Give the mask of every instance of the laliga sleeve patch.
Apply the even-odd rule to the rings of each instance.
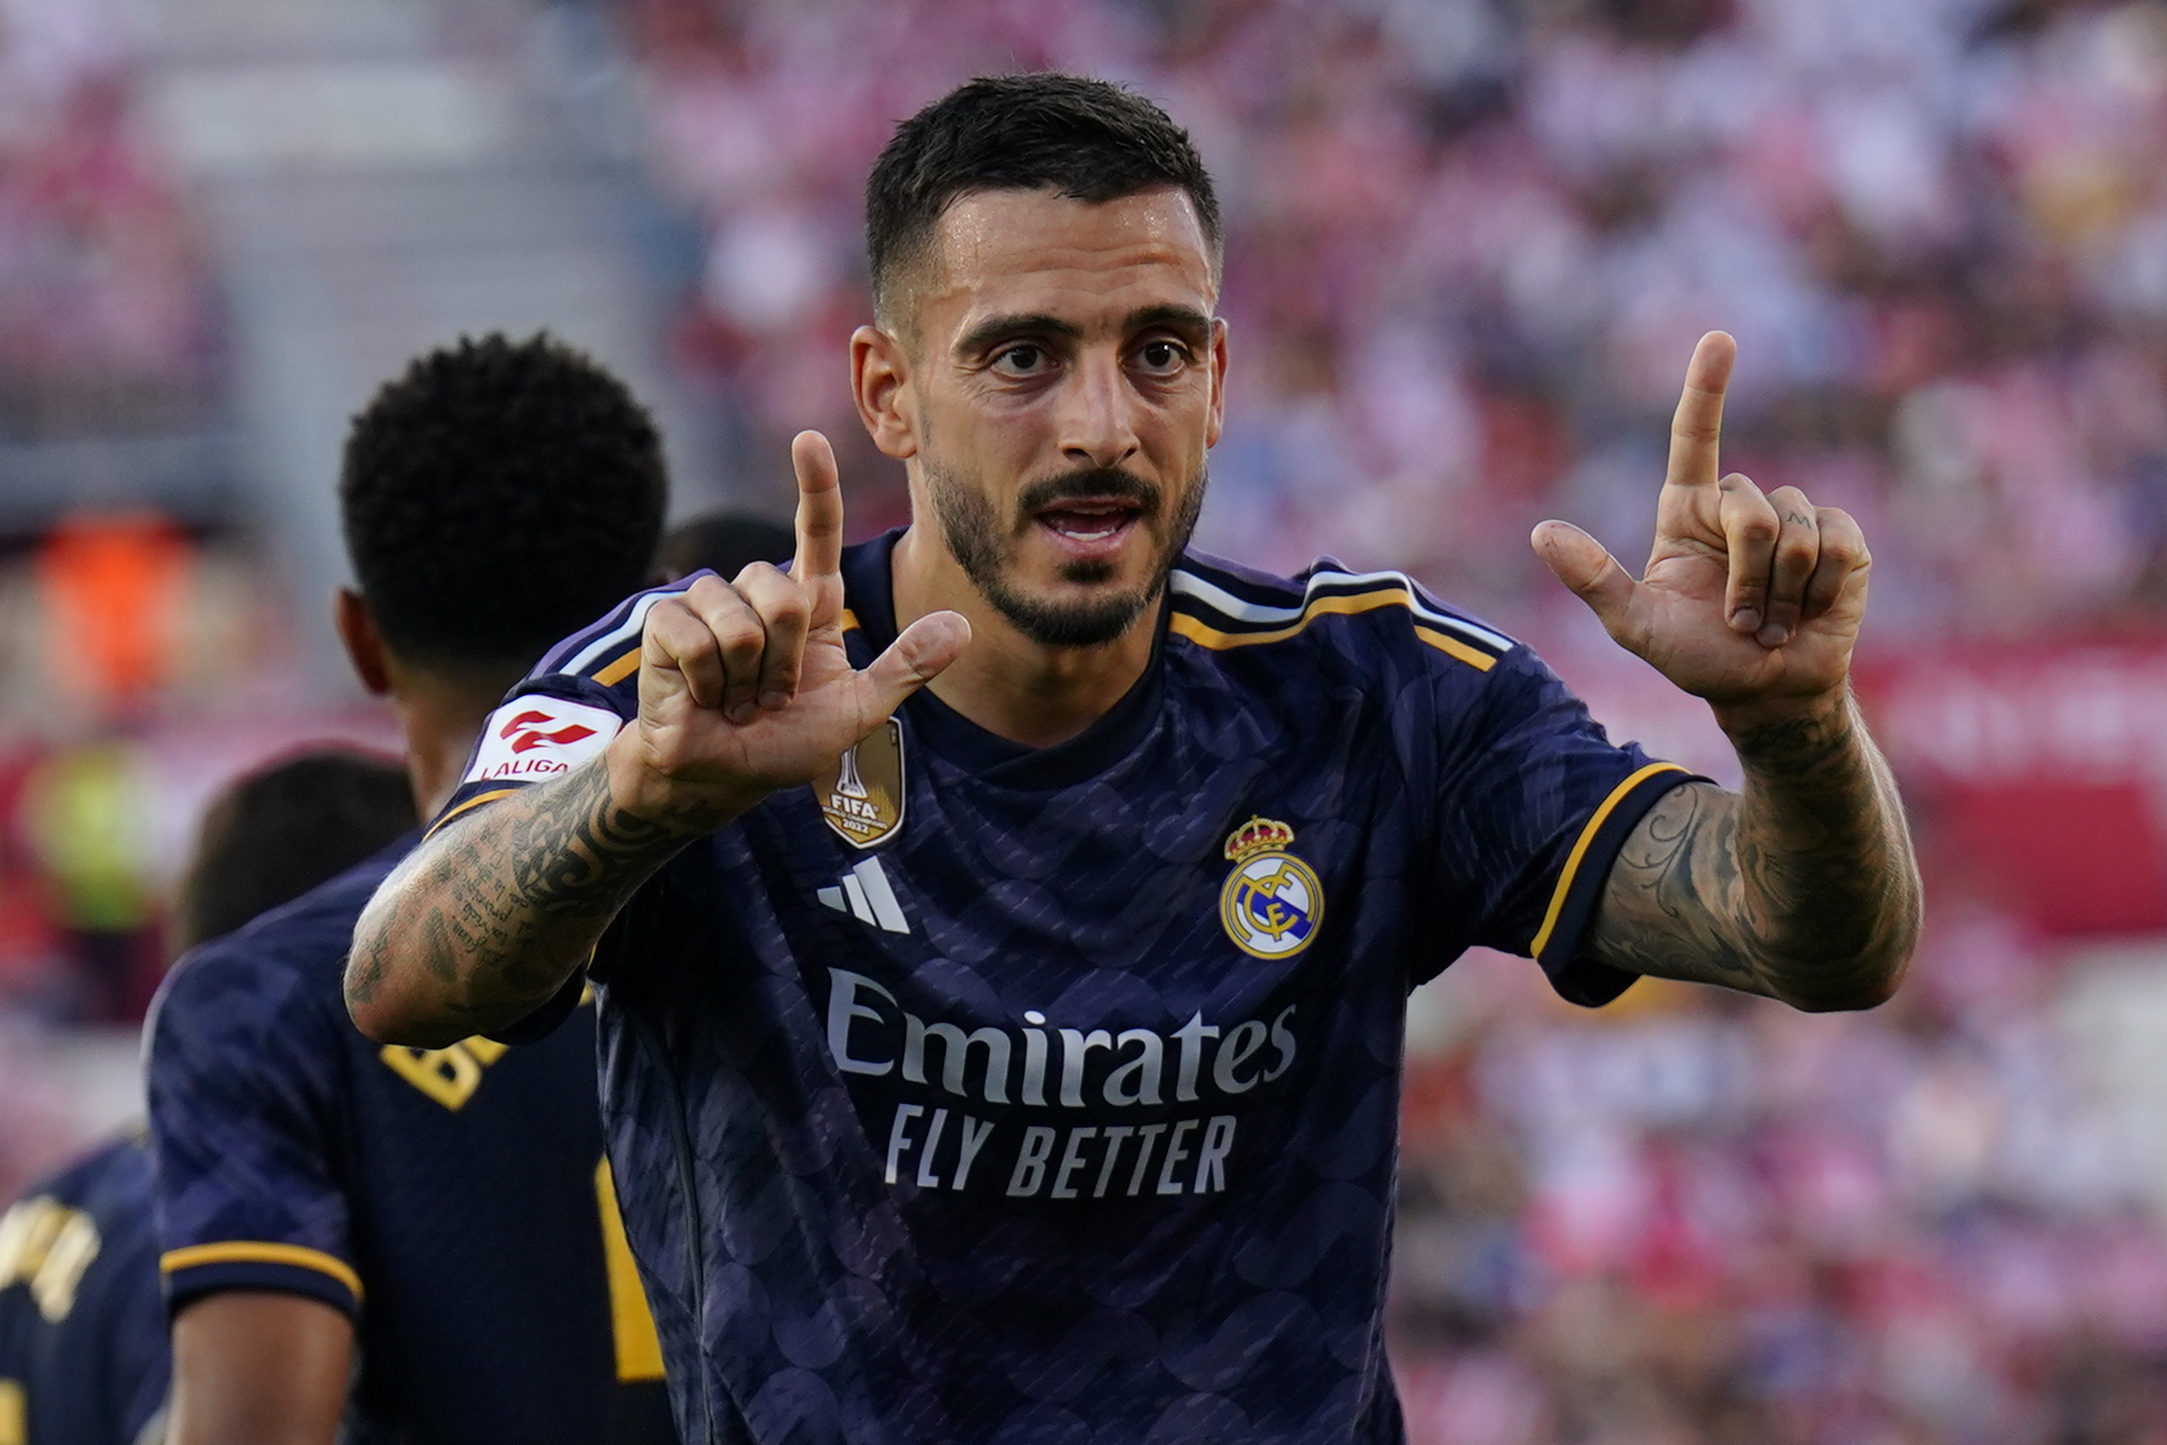
[[[516,699],[493,714],[486,725],[475,760],[462,781],[541,781],[567,772],[601,753],[623,724],[613,711],[587,704],[545,696],[528,696]]]

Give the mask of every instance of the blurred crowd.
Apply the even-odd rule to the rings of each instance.
[[[176,428],[200,422],[214,394],[215,311],[209,277],[185,205],[147,127],[139,64],[126,14],[113,0],[8,0],[0,6],[0,442]]]
[[[1228,436],[1215,454],[1206,540],[1244,558],[1291,569],[1318,553],[1412,567],[1464,602],[1511,624],[1552,596],[1523,539],[1532,520],[1563,511],[1626,552],[1644,546],[1669,409],[1695,336],[1722,325],[1742,342],[1728,456],[1767,487],[1790,483],[1859,515],[1877,554],[1876,631],[2008,631],[2159,608],[2167,592],[2167,4],[2037,0],[1280,0],[1074,0],[1024,7],[993,0],[832,0],[818,4],[616,0],[637,55],[656,170],[706,221],[705,275],[677,341],[763,477],[801,425],[856,439],[838,357],[865,309],[858,224],[861,178],[893,120],[969,74],[1041,65],[1110,74],[1160,99],[1196,136],[1221,185],[1229,229],[1225,303],[1236,354]],[[899,516],[894,495],[860,502],[865,524]],[[886,475],[861,446],[855,476]]]
[[[2158,1224],[2158,1185],[2108,1111],[2053,1007],[2057,971],[2037,942],[1992,913],[1960,907],[1941,910],[1904,993],[1877,1014],[1817,1017],[1719,993],[1644,982],[1605,1012],[1584,1015],[1552,1000],[1524,961],[1476,956],[1456,965],[1434,1000],[1418,999],[1415,1061],[1409,1079],[1393,1324],[1413,1438],[1442,1445],[1661,1442],[2087,1442],[2167,1440],[2167,1236]]]

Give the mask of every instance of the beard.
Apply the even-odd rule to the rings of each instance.
[[[923,463],[934,517],[949,551],[988,603],[1029,640],[1042,646],[1072,648],[1104,647],[1121,637],[1159,596],[1198,522],[1208,480],[1207,468],[1200,466],[1185,488],[1172,518],[1162,523],[1163,488],[1116,468],[1085,468],[1032,482],[1017,497],[1015,522],[1004,532],[985,493],[969,479],[929,459]],[[1017,544],[1041,509],[1062,500],[1107,497],[1133,500],[1141,509],[1138,522],[1158,543],[1144,586],[1065,602],[1025,595],[1009,583]],[[1083,587],[1106,583],[1115,575],[1113,565],[1100,560],[1075,560],[1062,566],[1061,580]]]

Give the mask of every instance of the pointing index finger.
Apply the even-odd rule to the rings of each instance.
[[[1727,332],[1711,331],[1701,338],[1689,363],[1682,395],[1673,418],[1666,486],[1715,488],[1719,477],[1719,446],[1724,397],[1736,355],[1736,342]]]
[[[842,549],[843,513],[838,470],[829,442],[820,432],[807,430],[798,434],[792,441],[792,461],[799,489],[796,523],[797,542],[792,576],[804,582],[839,574]]]

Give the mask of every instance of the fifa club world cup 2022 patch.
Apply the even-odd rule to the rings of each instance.
[[[903,824],[905,805],[903,737],[901,723],[892,717],[865,739],[842,754],[835,766],[814,780],[813,787],[828,827],[855,848],[869,848],[891,837]]]
[[[1228,836],[1223,853],[1235,865],[1221,890],[1220,915],[1227,934],[1236,945],[1253,956],[1272,960],[1296,954],[1313,942],[1324,913],[1323,889],[1315,870],[1289,851],[1296,838],[1292,829],[1282,822],[1255,817]]]

